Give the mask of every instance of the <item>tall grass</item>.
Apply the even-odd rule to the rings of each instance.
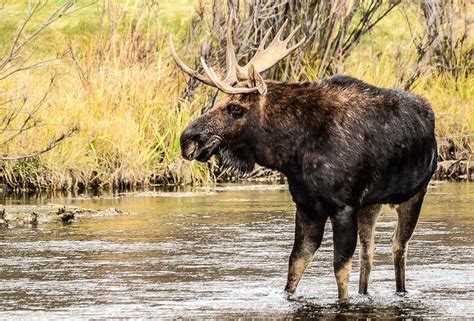
[[[159,2],[157,6],[145,6],[138,1],[104,1],[78,12],[78,16],[71,16],[69,23],[65,20],[36,42],[39,49],[44,39],[55,39],[39,54],[44,56],[67,52],[60,61],[46,68],[19,73],[0,85],[0,91],[20,93],[25,92],[37,98],[43,94],[50,77],[55,74],[56,80],[48,96],[48,106],[40,115],[45,125],[23,135],[21,140],[3,148],[11,152],[33,150],[42,139],[72,124],[77,124],[80,129],[76,135],[53,150],[32,160],[3,163],[3,171],[6,182],[14,188],[75,188],[96,186],[123,187],[145,185],[152,182],[167,183],[205,183],[215,180],[209,166],[181,160],[179,144],[180,133],[191,120],[198,116],[207,98],[207,89],[199,87],[194,99],[190,101],[181,101],[186,80],[169,57],[167,38],[169,30],[184,38],[194,11],[194,2],[181,0],[175,10],[171,1]],[[338,71],[360,78],[375,85],[389,87],[396,86],[396,74],[410,67],[410,55],[415,51],[401,13],[395,10],[367,36]],[[474,78],[470,75],[460,79],[427,76],[420,79],[413,91],[430,99],[437,116],[437,135],[444,137],[452,137],[461,144],[469,143],[474,127],[474,114],[472,110],[474,99]],[[300,79],[317,80],[318,69],[313,62],[306,62]],[[190,59],[199,53],[193,52],[181,50]],[[5,34],[0,37],[0,42],[7,42]],[[10,26],[6,33],[15,31]],[[400,59],[407,62],[402,67]]]
[[[137,1],[134,6],[120,7],[110,7],[106,2],[98,15],[100,29],[85,41],[73,42],[68,46],[69,53],[60,63],[45,69],[22,73],[10,79],[6,89],[23,87],[33,96],[43,91],[41,86],[34,85],[47,79],[48,74],[56,74],[57,82],[48,97],[49,106],[41,116],[47,125],[23,135],[22,140],[7,148],[12,152],[33,148],[39,137],[44,137],[48,132],[71,122],[78,124],[80,131],[75,137],[48,153],[36,159],[13,163],[4,163],[4,169],[7,183],[13,187],[68,188],[99,186],[127,186],[146,185],[152,180],[156,182],[188,183],[209,181],[213,178],[205,166],[182,161],[180,156],[179,136],[183,129],[200,110],[199,101],[178,105],[180,85],[175,67],[169,60],[166,42],[167,35],[156,22],[156,11],[140,9]]]

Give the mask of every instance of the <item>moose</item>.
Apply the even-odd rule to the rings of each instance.
[[[397,206],[398,222],[392,238],[393,260],[397,292],[405,292],[405,269],[408,243],[415,229],[429,181],[437,166],[437,149],[434,131],[434,114],[428,102],[423,98],[403,90],[379,88],[352,77],[336,75],[319,81],[295,83],[264,80],[261,74],[305,43],[305,37],[294,45],[289,46],[299,26],[282,40],[287,21],[282,25],[269,45],[265,46],[272,29],[265,35],[255,54],[244,67],[237,62],[232,37],[232,19],[228,21],[226,42],[226,73],[224,78],[219,77],[201,56],[203,74],[186,65],[178,56],[170,34],[170,51],[173,58],[183,72],[207,85],[215,87],[225,94],[213,107],[189,124],[179,139],[184,159],[206,162],[215,154],[224,166],[235,168],[242,172],[250,172],[256,164],[281,172],[286,176],[293,201],[296,205],[295,238],[289,261],[288,277],[285,289],[289,294],[293,294],[305,270],[322,241],[325,225],[329,217],[333,230],[334,259],[333,264],[339,300],[348,300],[348,282],[358,236],[361,242],[359,292],[366,295],[373,262],[375,224],[383,203]]]

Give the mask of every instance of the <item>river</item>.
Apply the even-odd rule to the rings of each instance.
[[[33,228],[0,229],[0,319],[104,317],[161,318],[238,318],[270,317],[275,318],[316,317],[341,320],[374,317],[385,319],[460,317],[474,317],[473,215],[474,211],[474,185],[466,183],[440,183],[429,189],[418,226],[410,245],[407,272],[407,296],[395,295],[395,284],[391,258],[390,238],[396,224],[396,210],[384,206],[377,225],[375,263],[368,296],[357,295],[359,265],[355,261],[350,283],[350,303],[342,306],[336,303],[337,291],[332,269],[331,224],[327,225],[323,243],[305,274],[295,295],[288,299],[283,290],[286,281],[287,263],[293,242],[294,220],[294,207],[286,185],[232,185],[176,191],[154,191],[90,197],[86,195],[13,197],[4,199],[5,204],[62,204],[98,209],[114,207],[135,213],[131,215],[83,218],[69,225],[46,224]]]

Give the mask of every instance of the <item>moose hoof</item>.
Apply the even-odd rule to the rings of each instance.
[[[357,292],[361,295],[368,296],[369,295],[367,290],[360,290]]]
[[[406,297],[408,294],[409,293],[405,290],[401,291],[397,291],[395,294],[400,297]]]
[[[285,292],[291,294],[293,294],[294,293],[296,289],[291,289],[285,288]]]
[[[341,298],[336,301],[337,305],[341,308],[347,307],[349,304],[350,303],[349,298],[342,298],[341,300]]]

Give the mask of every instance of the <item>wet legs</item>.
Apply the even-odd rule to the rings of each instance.
[[[380,204],[370,206],[360,209],[357,214],[358,222],[358,232],[361,245],[360,256],[360,267],[359,290],[359,294],[367,294],[369,279],[370,281],[370,275],[373,263],[374,253],[374,244],[375,224],[381,208]]]
[[[396,292],[405,292],[405,271],[407,251],[407,246],[415,228],[418,220],[424,196],[426,192],[426,188],[425,188],[405,203],[401,203],[397,209],[398,215],[398,224],[394,233],[392,241],[393,260],[394,264],[396,283]]]
[[[285,289],[288,293],[294,293],[301,278],[307,266],[312,259],[315,252],[319,247],[323,238],[324,226],[328,216],[310,216],[301,208],[297,207],[294,246],[289,261],[288,280]]]
[[[352,207],[347,206],[335,215],[331,217],[333,228],[334,256],[334,269],[338,290],[338,295],[340,300],[344,300],[348,299],[348,283],[352,265],[352,259],[357,243],[357,216]]]

